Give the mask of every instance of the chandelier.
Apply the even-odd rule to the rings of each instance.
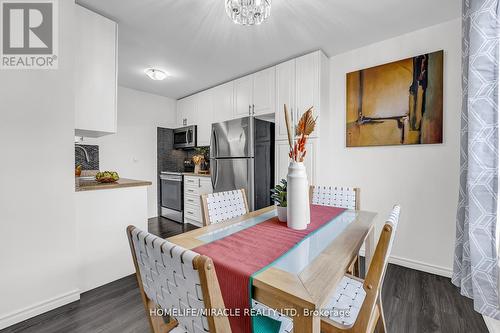
[[[228,15],[233,21],[234,23],[242,25],[259,25],[270,16],[271,6],[271,0],[226,0],[226,11]]]

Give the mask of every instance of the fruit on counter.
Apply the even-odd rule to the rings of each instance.
[[[97,181],[106,182],[110,182],[119,180],[120,177],[119,176],[117,172],[113,171],[105,171],[101,172],[98,172],[95,177],[95,178]]]
[[[75,175],[76,177],[80,177],[81,175],[82,170],[82,166],[80,165],[78,165],[75,169]]]

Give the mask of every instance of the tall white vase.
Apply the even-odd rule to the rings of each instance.
[[[287,183],[287,199],[288,203],[287,208],[287,227],[298,230],[305,230],[310,221],[309,190],[309,188],[306,171],[305,167],[303,163],[291,161],[288,168]]]

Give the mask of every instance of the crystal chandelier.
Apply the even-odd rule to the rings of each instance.
[[[243,25],[259,25],[270,16],[271,6],[271,0],[226,0],[226,11],[228,15],[233,21],[235,23]]]

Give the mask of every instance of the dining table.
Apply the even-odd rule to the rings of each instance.
[[[273,309],[287,309],[285,315],[290,316],[293,321],[294,332],[309,333],[320,333],[321,316],[318,311],[324,309],[330,301],[337,285],[345,274],[353,260],[357,257],[364,243],[365,273],[368,269],[375,248],[374,223],[376,213],[366,211],[345,209],[340,213],[296,244],[285,253],[251,277],[251,295],[253,299]],[[210,225],[168,238],[167,240],[188,249],[196,249],[239,233],[271,219],[276,219],[277,214],[275,206],[271,206],[219,223]],[[260,234],[254,234],[257,239]]]

